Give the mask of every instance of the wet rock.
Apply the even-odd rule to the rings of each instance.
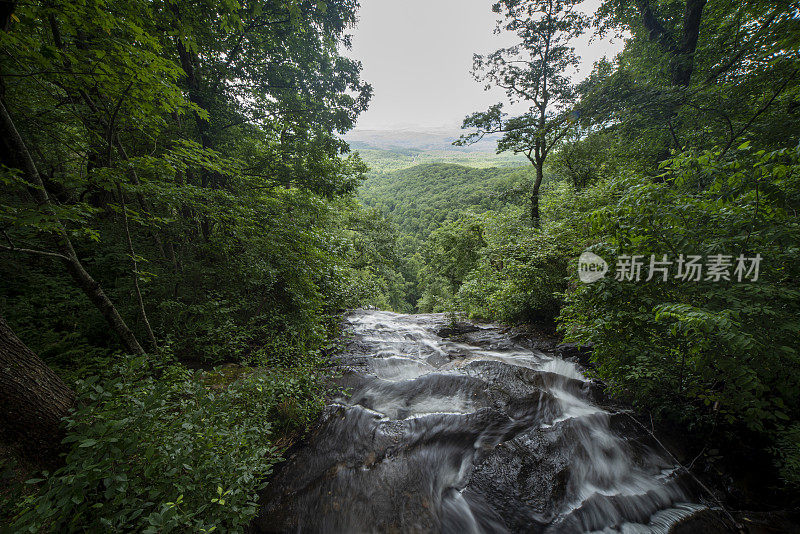
[[[707,509],[703,509],[681,520],[675,524],[669,529],[668,534],[695,534],[699,533],[710,534],[728,534],[732,532],[731,526],[727,524],[719,512]]]
[[[583,345],[569,342],[571,343],[561,343],[556,346],[556,353],[560,358],[578,363],[584,367],[590,369],[595,368],[595,364],[591,361],[591,356],[593,348],[591,344],[587,345]]]
[[[444,338],[459,336],[469,333],[475,332],[480,330],[480,328],[470,323],[462,322],[455,322],[442,327],[435,331],[437,336]]]

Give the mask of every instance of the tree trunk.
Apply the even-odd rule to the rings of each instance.
[[[61,443],[65,432],[60,420],[68,414],[75,401],[74,393],[51,369],[18,338],[0,315],[0,434],[4,443],[14,446],[23,455],[34,461],[49,465],[55,464],[63,447]]]
[[[663,25],[656,16],[648,0],[636,0],[635,4],[642,17],[642,23],[649,33],[650,39],[658,43],[664,51],[672,55],[671,82],[674,86],[688,86],[694,69],[694,57],[698,40],[703,11],[708,0],[686,0],[683,18],[683,27],[678,40]]]
[[[3,163],[21,169],[31,187],[30,192],[37,204],[56,220],[59,224],[57,235],[59,250],[67,270],[78,285],[106,319],[129,352],[135,354],[146,354],[111,301],[99,285],[84,268],[74,249],[67,231],[60,222],[53,208],[41,177],[26,146],[4,104],[0,98],[0,136],[6,146],[6,153],[13,161]]]
[[[533,227],[538,228],[540,224],[539,203],[539,194],[540,188],[543,178],[543,162],[535,162],[536,176],[532,187],[531,196],[531,219]]]
[[[158,351],[158,345],[150,324],[145,308],[141,291],[139,284],[139,278],[138,263],[134,249],[128,222],[127,209],[124,192],[119,184],[117,184],[117,190],[120,197],[121,207],[123,222],[123,227],[125,232],[129,255],[132,265],[132,279],[140,313],[148,340],[153,351]]]
[[[683,30],[680,41],[679,46],[681,53],[678,58],[672,76],[672,84],[682,86],[688,86],[694,69],[695,56],[702,18],[702,13],[708,0],[687,0],[683,20]]]

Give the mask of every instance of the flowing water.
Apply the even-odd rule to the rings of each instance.
[[[353,338],[340,360],[344,390],[329,407],[304,445],[296,448],[276,473],[261,500],[265,503],[253,527],[257,532],[439,532],[463,534],[505,532],[581,532],[666,533],[674,525],[703,509],[673,464],[657,451],[626,415],[600,406],[598,392],[574,363],[512,343],[498,327],[486,325],[449,340],[435,334],[448,323],[444,315],[405,315],[379,311],[357,310],[347,317]]]

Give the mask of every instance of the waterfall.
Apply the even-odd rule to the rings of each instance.
[[[448,323],[444,314],[406,315],[374,310],[358,310],[347,315],[350,339],[347,350],[337,357],[342,373],[338,383],[342,387],[303,446],[297,447],[276,474],[263,499],[267,502],[254,526],[262,532],[451,532],[456,534],[507,532],[592,532],[667,533],[672,526],[705,509],[673,463],[657,451],[624,414],[605,407],[595,398],[594,389],[575,363],[515,344],[495,325],[478,325],[470,332],[449,340],[436,334]]]

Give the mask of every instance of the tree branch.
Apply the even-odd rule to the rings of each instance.
[[[20,248],[12,246],[6,246],[0,245],[0,250],[26,253],[45,256],[58,258],[62,260],[69,260],[69,258],[63,254],[52,252],[33,249],[24,248]]]

